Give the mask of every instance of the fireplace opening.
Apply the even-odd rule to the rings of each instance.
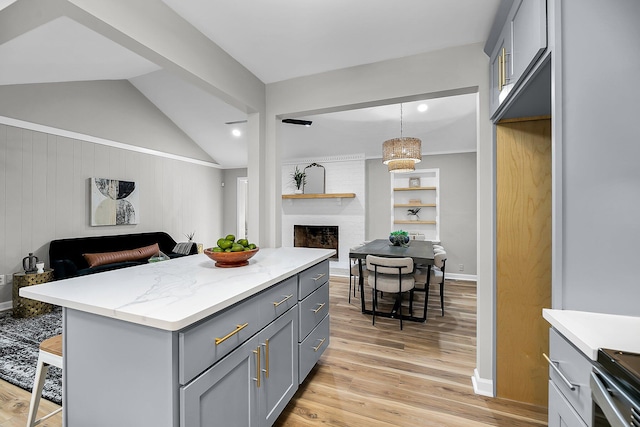
[[[327,249],[334,249],[337,253],[329,259],[339,261],[339,239],[338,226],[323,226],[301,225],[294,225],[294,247],[320,248]]]

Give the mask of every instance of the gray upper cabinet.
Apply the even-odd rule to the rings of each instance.
[[[503,30],[493,51],[491,57],[490,68],[491,81],[490,85],[491,93],[490,101],[491,113],[495,112],[505,98],[511,86],[507,86],[507,75],[510,75],[510,68],[507,59],[510,55],[511,42],[510,35],[510,31]]]
[[[511,32],[511,63],[509,80],[514,83],[527,73],[547,47],[547,30],[546,7],[546,0],[519,0],[514,3],[512,11],[512,15],[509,21]]]
[[[514,0],[510,8],[507,17],[490,51],[485,50],[490,56],[490,73],[491,77],[490,88],[490,109],[492,116],[508,97],[511,92],[524,78],[547,48],[547,9],[546,0]]]

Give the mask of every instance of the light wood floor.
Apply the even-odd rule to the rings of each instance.
[[[507,427],[546,426],[546,409],[504,400],[487,398],[473,394],[471,378],[475,364],[476,282],[446,281],[445,317],[441,317],[437,288],[431,290],[427,323],[405,322],[402,332],[396,319],[377,318],[375,327],[371,325],[371,316],[361,314],[359,296],[348,303],[348,279],[332,277],[330,287],[331,309],[331,344],[319,362],[278,420],[276,426],[314,426],[375,427],[427,426],[466,427],[494,426]],[[30,394],[0,380],[0,427],[25,426]],[[40,425],[61,427],[61,416],[57,415]],[[57,406],[42,399],[42,414]]]

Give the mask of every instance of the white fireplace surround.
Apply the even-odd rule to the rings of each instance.
[[[355,193],[355,198],[336,199],[332,198],[324,199],[286,199],[282,201],[282,247],[294,247],[294,225],[339,226],[339,261],[329,261],[332,274],[348,275],[349,265],[349,260],[348,256],[350,248],[362,243],[365,237],[365,158],[363,154],[358,155],[307,159],[298,159],[284,163],[282,167],[282,194],[293,194],[295,188],[292,182],[291,174],[297,165],[301,169],[315,162],[325,167],[325,193]]]

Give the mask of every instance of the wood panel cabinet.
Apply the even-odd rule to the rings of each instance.
[[[549,119],[529,120],[523,119],[499,123],[496,130],[496,345],[496,392],[499,397],[541,405],[547,404],[547,367],[541,353],[548,348],[548,326],[541,316],[542,309],[551,306],[551,123]]]

